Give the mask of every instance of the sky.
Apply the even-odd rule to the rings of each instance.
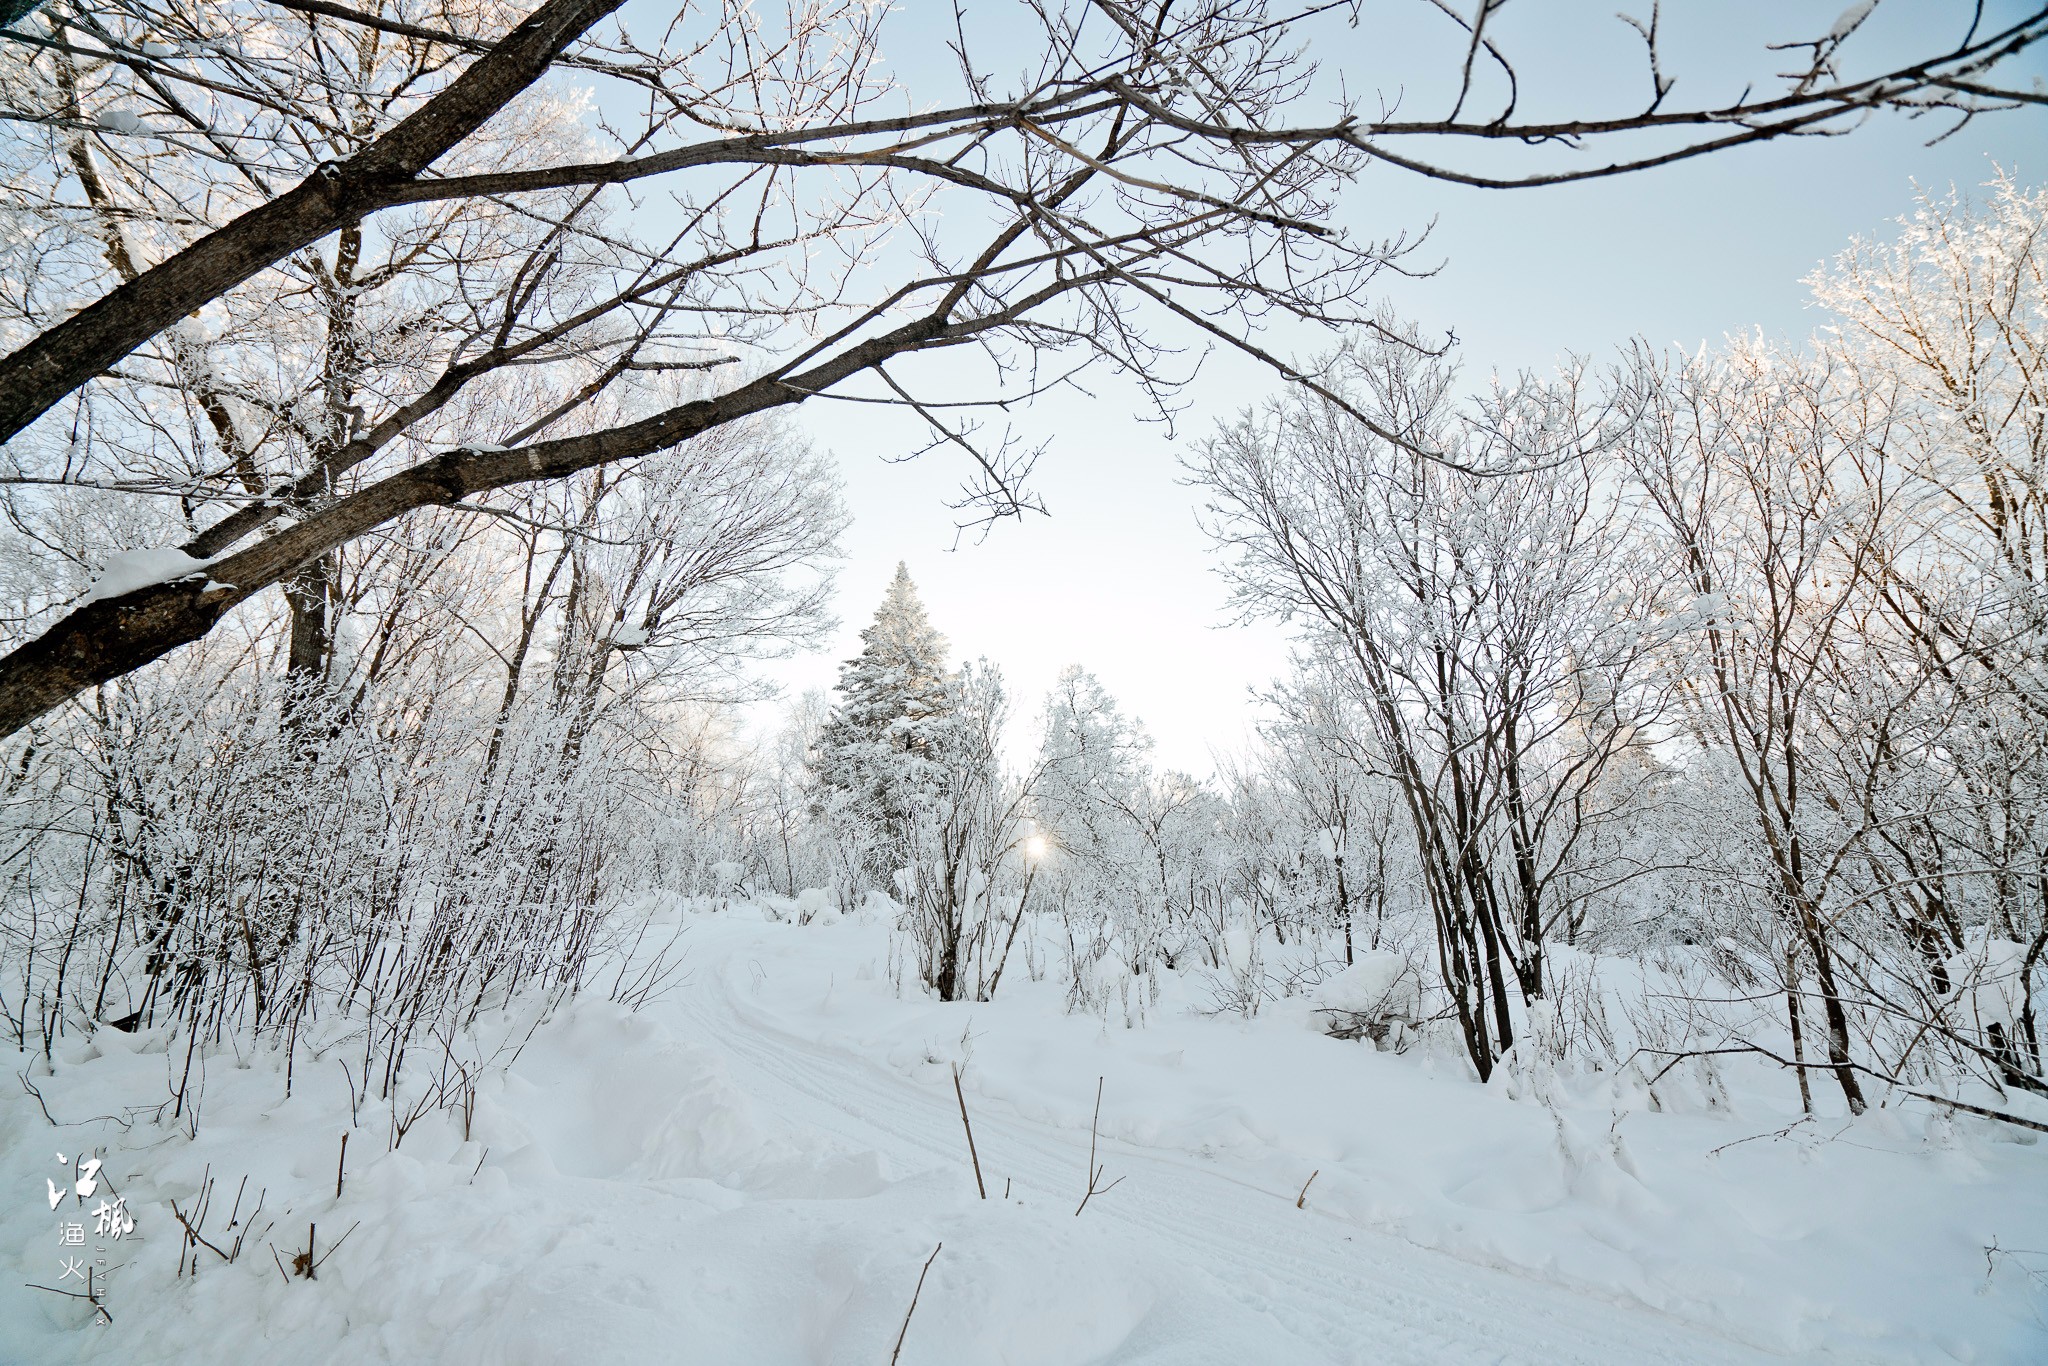
[[[814,440],[837,457],[853,519],[838,580],[839,631],[826,650],[760,666],[786,697],[831,687],[901,560],[957,659],[984,657],[1003,669],[1016,705],[1014,748],[1033,731],[1041,700],[1064,665],[1086,667],[1154,736],[1156,762],[1201,776],[1250,739],[1257,691],[1287,670],[1288,636],[1273,622],[1234,623],[1179,460],[1212,425],[1274,391],[1278,381],[1246,364],[1212,360],[1176,433],[1142,421],[1132,395],[1105,387],[1092,402],[1068,395],[1041,403],[1019,423],[1050,442],[1033,479],[1049,513],[962,538],[949,503],[965,471],[941,453],[901,462],[921,442],[915,429],[863,405],[810,403],[799,412]],[[2048,179],[2048,111],[2030,109],[1977,120],[1935,147],[1925,144],[1943,126],[1884,117],[1843,138],[1771,143],[1620,178],[1538,190],[1479,191],[1376,170],[1361,178],[1338,215],[1353,231],[1375,235],[1432,227],[1419,260],[1441,267],[1429,280],[1396,282],[1385,296],[1400,313],[1437,334],[1454,328],[1474,388],[1493,370],[1548,369],[1569,352],[1600,361],[1633,336],[1695,348],[1747,330],[1797,340],[1819,324],[1800,280],[1856,236],[1881,235],[1913,206],[1915,190],[1974,189],[2001,167],[2024,184]],[[1610,1],[1509,9],[1524,66],[1525,110],[1590,98],[1625,107],[1644,78]],[[1702,1],[1665,7],[1680,99],[1733,94],[1767,40],[1825,30],[1843,0]],[[1893,27],[1870,35],[1879,50],[1955,38],[1961,5],[1892,0],[1878,11]],[[1374,54],[1401,52],[1405,30],[1374,29],[1372,15],[1420,8],[1371,5],[1356,47],[1323,58],[1357,87],[1400,78],[1372,67]],[[911,42],[900,75],[915,89],[922,59]],[[1426,108],[1429,92],[1404,84],[1410,109]],[[773,704],[755,709],[754,726],[774,724]]]

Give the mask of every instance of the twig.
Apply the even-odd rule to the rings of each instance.
[[[2029,1279],[2048,1285],[2048,1275],[2030,1266],[2022,1259],[2026,1257],[2048,1257],[2048,1252],[2030,1249],[2009,1249],[2001,1247],[1995,1237],[1984,1249],[1987,1268],[1986,1277],[1987,1283],[1996,1271],[1996,1259],[2001,1256],[2013,1262]]]
[[[1907,1086],[1897,1077],[1853,1060],[1848,1060],[1842,1065],[1896,1088],[1909,1096],[2031,1130],[2048,1133],[2048,1124],[2006,1112],[1978,1106]],[[1690,1058],[1734,1054],[1752,1054],[1761,1056],[1788,1068],[1797,1064],[1762,1046],[1745,1041],[1737,1044],[1705,1049],[1669,1050],[1639,1047],[1624,1064],[1639,1053],[1671,1059],[1658,1073],[1659,1078],[1680,1062]],[[1821,1063],[1805,1065],[1822,1068]],[[1831,1070],[1836,1064],[1824,1065]]]
[[[73,1298],[83,1299],[92,1304],[97,1314],[103,1318],[110,1326],[113,1320],[96,1293],[77,1292],[31,1283],[24,1283],[24,1288],[32,1288]]]
[[[2048,1124],[2043,1123],[2009,1113],[1978,1106],[1931,1093],[1900,1087],[1906,1094],[1944,1106],[1994,1120],[2042,1132],[2048,1133]]]
[[[178,1209],[175,1199],[169,1202],[175,1219],[182,1225],[193,1244],[204,1247],[214,1252],[225,1261],[233,1261],[232,1257],[201,1235],[189,1217]]]
[[[238,1257],[240,1249],[248,1238],[255,1234],[254,1226],[257,1219],[263,1213],[264,1203],[267,1196],[267,1187],[259,1189],[258,1202],[249,1220],[236,1235],[234,1242],[229,1252],[229,1260],[232,1264]],[[236,1214],[231,1214],[229,1229],[234,1229],[237,1223]],[[240,1192],[238,1191],[236,1212],[239,1208]]]
[[[986,1200],[986,1191],[965,1103],[958,1064],[952,1066],[953,1081],[966,1135],[979,1193],[982,1200]]]
[[[1306,1193],[1309,1187],[1319,1174],[1319,1169],[1315,1169],[1305,1182],[1297,1198],[1296,1209],[1304,1209]]]
[[[246,1190],[247,1175],[245,1174],[238,1185],[237,1195],[231,1211],[230,1218],[227,1229],[231,1231],[235,1228],[238,1221],[240,1202]],[[254,1216],[252,1212],[252,1221]]]
[[[1106,1193],[1123,1180],[1122,1176],[1104,1186],[1097,1186],[1105,1169],[1096,1165],[1097,1133],[1103,1089],[1103,1078],[1099,1076],[1094,1115],[1091,1125],[1091,1140],[1088,1164],[1088,1183],[1083,1198],[1075,1212],[1075,1217],[1079,1217],[1089,1201],[1096,1194]]]
[[[470,1180],[471,1185],[474,1181],[488,1155],[489,1149],[487,1144],[480,1154],[477,1165],[473,1170]]]
[[[46,1119],[52,1126],[61,1127],[50,1113],[41,1093],[29,1080],[27,1070],[24,1069],[17,1075],[25,1091],[36,1099],[40,1108]]]
[[[928,1258],[921,1272],[892,1353],[890,1366],[896,1366],[924,1281],[930,1267],[943,1246],[942,1242],[935,1246],[933,1253]]]
[[[345,1155],[348,1135],[345,1131],[340,1137],[340,1152],[337,1165],[336,1202],[342,1198],[344,1179]]]
[[[359,1226],[360,1221],[355,1221],[350,1227],[331,1247],[327,1254],[322,1254],[317,1262],[313,1263],[313,1270],[315,1270],[333,1255],[345,1241],[348,1236]],[[307,1277],[311,1279],[311,1270]]]
[[[1808,1114],[1780,1129],[1763,1133],[1753,1134],[1716,1147],[1708,1151],[1707,1156],[1717,1156],[1722,1152],[1737,1146],[1764,1138],[1781,1139],[1789,1137],[1792,1132],[1815,1121],[1812,1115]]]

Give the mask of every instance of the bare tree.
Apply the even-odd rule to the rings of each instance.
[[[1399,792],[1386,776],[1390,769],[1373,746],[1374,728],[1343,677],[1343,661],[1326,652],[1296,658],[1294,680],[1276,688],[1267,700],[1279,715],[1260,729],[1268,748],[1267,766],[1286,786],[1318,832],[1317,845],[1331,864],[1335,917],[1342,934],[1344,964],[1354,964],[1356,913],[1361,906],[1368,912],[1367,949],[1379,950],[1392,886],[1390,859],[1400,805]]]
[[[1888,395],[1845,386],[1826,366],[1752,345],[1723,360],[1636,361],[1637,404],[1623,444],[1636,479],[1670,543],[1689,599],[1677,622],[1694,732],[1730,761],[1762,849],[1770,896],[1815,974],[1829,1066],[1852,1112],[1866,1104],[1851,1053],[1851,1022],[1839,973],[1842,902],[1867,822],[1831,798],[1821,774],[1827,747],[1822,731],[1881,732],[1900,715],[1885,697],[1871,698],[1868,671],[1841,667],[1844,658],[1865,660],[1861,616],[1879,559],[1865,529],[1879,522],[1895,482],[1870,468],[1885,448]]]
[[[1350,404],[1279,400],[1205,442],[1194,475],[1209,496],[1209,525],[1246,612],[1298,619],[1332,657],[1372,733],[1373,751],[1399,792],[1438,932],[1439,966],[1481,1077],[1514,1039],[1505,962],[1527,1002],[1546,995],[1544,944],[1571,912],[1561,901],[1599,826],[1617,817],[1631,795],[1611,781],[1647,743],[1662,701],[1652,681],[1650,639],[1638,626],[1652,582],[1629,549],[1623,513],[1587,444],[1594,431],[1573,374],[1550,386],[1525,381],[1460,412],[1452,396],[1453,369],[1415,347],[1379,340],[1350,356]],[[1378,429],[1506,469],[1494,450],[1555,448],[1539,469],[1482,477],[1453,469],[1377,437]],[[1372,428],[1353,419],[1347,407],[1371,413]]]
[[[90,270],[8,322],[24,340],[0,362],[0,436],[30,442],[23,475],[64,485],[70,430],[96,438],[95,382],[147,343],[340,233],[378,234],[387,215],[477,200],[555,226],[658,176],[675,206],[601,238],[617,249],[582,298],[559,298],[538,281],[554,267],[546,232],[469,329],[393,392],[349,397],[364,411],[345,441],[317,443],[281,483],[202,466],[175,493],[219,514],[183,544],[206,567],[27,624],[25,642],[0,663],[0,732],[11,733],[75,695],[207,634],[232,608],[274,584],[293,584],[308,617],[334,549],[411,513],[646,456],[722,425],[817,397],[907,405],[972,462],[968,497],[984,516],[1021,511],[1031,452],[974,430],[972,402],[1010,403],[1098,364],[1130,374],[1165,408],[1191,374],[1156,323],[1246,351],[1342,403],[1258,340],[1268,318],[1371,326],[1363,292],[1410,244],[1350,240],[1325,223],[1342,182],[1373,163],[1467,184],[1516,187],[1611,175],[1779,137],[1844,131],[1876,109],[1962,118],[2038,98],[2000,84],[2006,62],[2048,34],[2048,10],[1997,27],[1972,18],[1951,43],[1903,65],[1851,73],[1867,9],[1789,50],[1792,70],[1731,100],[1674,105],[1655,16],[1641,24],[1649,97],[1617,113],[1522,119],[1520,83],[1486,5],[1469,21],[1446,5],[1443,51],[1416,60],[1448,74],[1447,113],[1432,119],[1367,114],[1317,72],[1307,45],[1356,9],[1222,0],[1183,15],[1164,2],[1033,0],[1013,16],[1033,37],[1021,64],[1015,28],[955,13],[956,91],[913,105],[880,74],[881,10],[846,2],[767,15],[736,1],[682,13],[654,40],[618,21],[619,0],[550,0],[519,21],[488,6],[438,8],[434,22],[319,0],[250,0],[227,8],[139,2],[115,13],[46,6],[5,33],[18,123],[47,130],[54,160],[82,138],[164,168],[208,162],[207,194],[122,207],[149,239],[131,272]],[[563,149],[514,167],[469,155],[499,116],[554,72],[599,88],[591,150]],[[270,66],[281,51],[379,51],[396,45],[417,74],[340,112],[300,100]],[[475,379],[510,367],[556,377],[509,423],[459,423],[451,406]],[[581,415],[584,400],[644,370],[723,365],[715,385],[647,394],[600,425]],[[990,383],[963,404],[902,367],[909,357],[967,350],[986,359]],[[1459,147],[1529,148],[1542,164],[1506,176],[1458,164]]]
[[[1890,473],[1903,489],[1890,524],[1874,526],[1870,636],[1888,642],[1928,740],[1910,749],[1910,773],[1898,774],[1903,746],[1842,748],[1856,770],[1887,766],[1882,782],[1864,774],[1849,790],[1892,798],[1891,809],[1871,815],[1903,935],[1920,951],[1870,985],[1872,993],[1986,1062],[2010,1085],[2040,1087],[2043,1071],[2033,983],[2048,960],[2048,832],[2041,800],[2048,791],[2048,431],[2048,285],[2048,193],[2023,190],[2000,172],[1983,203],[1926,194],[1889,239],[1858,241],[1812,278],[1816,298],[1836,319],[1820,343],[1858,387],[1896,394]],[[1970,1020],[1965,1006],[1979,987],[2005,995],[2017,1005],[2015,1019]]]

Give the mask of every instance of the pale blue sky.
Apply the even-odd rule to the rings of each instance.
[[[900,559],[905,560],[956,657],[985,655],[1007,672],[1023,727],[1065,663],[1087,666],[1155,735],[1161,762],[1204,774],[1213,749],[1241,746],[1251,713],[1247,693],[1285,668],[1285,639],[1272,627],[1225,627],[1224,601],[1175,460],[1189,438],[1270,390],[1273,382],[1243,363],[1218,359],[1205,373],[1179,443],[1136,419],[1130,397],[1110,388],[1093,404],[1069,397],[1042,404],[1022,425],[1053,438],[1035,482],[1052,515],[999,526],[982,542],[953,548],[955,516],[945,506],[963,471],[941,455],[903,466],[884,463],[916,441],[912,428],[853,405],[811,405],[803,422],[841,460],[854,521],[840,583],[841,633],[830,650],[765,669],[790,691],[830,686]],[[1799,279],[1856,235],[1880,234],[1911,206],[1915,186],[1979,185],[1998,162],[2026,184],[2048,177],[2048,114],[2032,109],[1981,120],[1934,148],[1923,144],[1939,126],[1880,118],[1848,138],[1776,143],[1609,181],[1514,192],[1466,190],[1379,169],[1361,179],[1342,209],[1348,225],[1376,236],[1437,221],[1423,257],[1443,263],[1439,275],[1390,290],[1393,305],[1426,328],[1457,329],[1468,374],[1550,365],[1567,350],[1602,358],[1632,335],[1693,347],[1747,329],[1800,338],[1816,325]],[[1589,4],[1523,0],[1506,11],[1505,37],[1522,39],[1525,110],[1560,110],[1584,96],[1625,107],[1644,83],[1608,0]],[[1664,6],[1680,100],[1731,96],[1758,66],[1763,42],[1825,30],[1844,2],[1701,0]],[[1324,57],[1357,88],[1391,76],[1371,64],[1396,61],[1423,7],[1413,0],[1379,0],[1347,49]],[[1964,4],[1885,0],[1880,45],[1897,50],[1932,32],[1953,40]],[[1404,97],[1410,113],[1430,106],[1428,87],[1411,79]],[[912,85],[921,77],[913,31],[903,76]],[[896,18],[911,18],[931,0],[913,0]]]

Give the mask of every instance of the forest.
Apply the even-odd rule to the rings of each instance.
[[[879,1020],[913,1005],[962,1040],[905,1054],[989,1199],[970,1101],[1035,1116],[972,1052],[977,1018],[1130,1050],[1196,1027],[1323,1047],[1546,1117],[1567,1170],[1625,1172],[1623,1117],[1720,1115],[1732,1142],[1758,1128],[1974,1155],[1977,1211],[2038,1187],[2048,1100],[2048,194],[2028,161],[1977,185],[1921,189],[1803,280],[1812,331],[1679,348],[1625,335],[1544,371],[1505,373],[1383,302],[1380,282],[1415,268],[1420,236],[1330,228],[1353,183],[1396,174],[1499,192],[1615,177],[1893,117],[2034,126],[2048,10],[1983,5],[1863,54],[1889,7],[1866,0],[1763,53],[1765,76],[1703,102],[1656,11],[1620,24],[1636,51],[1614,108],[1523,82],[1502,0],[1426,4],[1409,103],[1381,103],[1312,53],[1377,20],[1374,6],[1108,0],[957,7],[920,65],[883,56],[912,17],[853,0],[773,6],[411,0],[8,0],[0,51],[0,1032],[12,1081],[0,1170],[35,1197],[52,1146],[209,1155],[147,1201],[145,1260],[108,1284],[9,1291],[0,1357],[98,1359],[78,1324],[145,1302],[190,1360],[238,1320],[324,1333],[365,1309],[284,1310],[340,1231],[259,1230],[207,1142],[260,1169],[250,1108],[310,1096],[342,1176],[447,1140],[474,1184],[520,1068],[581,1057],[573,1033],[684,1009],[753,954],[806,953]],[[1231,616],[1285,628],[1292,664],[1247,704],[1256,736],[1196,775],[1157,763],[1145,725],[1078,660],[1046,696],[1016,696],[991,660],[958,658],[902,565],[831,690],[784,698],[767,729],[756,666],[830,641],[849,520],[842,468],[811,417],[831,401],[888,405],[962,471],[962,524],[999,537],[1035,505],[1036,444],[1007,425],[1012,409],[1110,377],[1165,417],[1185,411],[1207,347],[1260,368],[1267,397],[1179,423],[1177,454]],[[1804,1331],[1559,1271],[1769,1353],[2016,1362],[2047,1346],[2048,1207],[2027,1196],[2001,1240],[1953,1212],[1955,1273],[2003,1296],[1984,1329]],[[855,1332],[770,1351],[761,1319],[708,1359],[908,1360],[933,1309],[894,1281]],[[933,1360],[1140,1360],[1140,1338],[1066,1341],[1021,1308],[1001,1333],[967,1315]],[[1086,1217],[1131,1196],[1096,1182],[1103,1070],[1079,1053],[1063,1126],[1087,1137]],[[458,1359],[432,1336],[353,1343],[337,1360]],[[1493,1266],[1546,1263],[1441,1232],[1420,1241]],[[1279,1194],[1306,1215],[1336,1150]],[[328,1182],[288,1143],[299,1211]],[[538,1118],[517,1130],[565,1165],[571,1143]],[[236,1298],[175,1298],[203,1264]],[[25,1246],[47,1210],[9,1210],[0,1227]],[[1817,1203],[1883,1202],[1846,1177]],[[1265,1359],[1342,1360],[1325,1342]]]

